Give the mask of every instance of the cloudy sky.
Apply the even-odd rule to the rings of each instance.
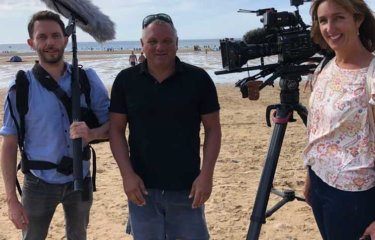
[[[279,11],[295,11],[295,7],[290,5],[290,0],[183,0],[114,0],[91,0],[95,6],[99,7],[101,12],[109,16],[112,21],[116,24],[116,41],[130,41],[139,39],[141,32],[141,23],[143,18],[147,15],[162,12],[169,14],[172,18],[177,29],[178,33],[180,39],[202,39],[213,38],[218,39],[228,37],[233,37],[237,38],[242,37],[244,33],[252,29],[262,27],[259,17],[254,14],[248,13],[237,13],[239,9],[255,10],[263,8],[273,7]],[[45,3],[39,0],[0,0],[0,44],[11,43],[25,43],[28,37],[27,30],[27,23],[31,15],[36,11],[47,9]],[[310,23],[309,10],[310,3],[306,3],[300,7],[301,15],[306,23]],[[88,33],[77,30],[77,37],[78,41],[95,41]],[[367,0],[368,5],[375,10],[375,0]],[[76,0],[77,1],[90,1],[90,0]],[[67,20],[63,18],[66,24]]]

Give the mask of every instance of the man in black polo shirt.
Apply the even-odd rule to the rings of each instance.
[[[147,58],[144,62],[120,72],[116,78],[112,88],[110,110],[110,141],[111,149],[119,167],[123,180],[124,190],[128,198],[129,208],[129,225],[134,239],[209,239],[204,213],[204,204],[209,198],[212,190],[214,167],[220,150],[221,132],[219,117],[219,105],[215,86],[208,74],[202,69],[180,61],[176,56],[178,37],[171,19],[167,14],[148,15],[143,21],[143,32],[141,43]],[[201,165],[200,152],[200,129],[202,122],[204,130],[203,157]],[[125,137],[125,130],[129,123],[129,137]]]

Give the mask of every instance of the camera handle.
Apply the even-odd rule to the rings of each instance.
[[[269,112],[273,109],[275,109],[273,118],[272,119],[275,124],[269,146],[257,193],[252,213],[250,220],[250,224],[246,240],[255,240],[259,239],[261,225],[265,223],[265,219],[270,216],[276,211],[288,202],[296,199],[304,202],[303,198],[295,196],[294,191],[290,190],[283,192],[277,190],[273,188],[273,181],[281,148],[288,122],[294,122],[293,115],[293,111],[296,111],[302,119],[305,125],[307,121],[307,109],[298,103],[292,104],[281,103],[281,104],[272,105],[267,107],[267,115],[270,116]],[[282,200],[269,210],[266,212],[269,196],[271,192],[283,198]]]

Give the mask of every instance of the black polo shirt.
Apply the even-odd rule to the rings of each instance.
[[[112,88],[111,97],[110,112],[126,114],[128,119],[129,129],[129,135],[128,139],[130,150],[130,159],[135,172],[142,178],[147,188],[153,188],[167,190],[185,190],[190,189],[193,182],[200,172],[200,131],[201,115],[214,112],[220,109],[215,85],[209,75],[201,68],[182,62],[176,56],[176,70],[174,74],[160,83],[147,72],[147,61],[130,68],[121,71],[116,78]]]

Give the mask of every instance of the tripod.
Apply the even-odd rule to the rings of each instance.
[[[304,201],[304,198],[296,197],[293,190],[288,190],[283,192],[273,189],[272,185],[282,144],[286,130],[288,122],[292,122],[296,121],[293,117],[293,112],[296,111],[306,126],[307,120],[307,109],[299,103],[299,89],[298,87],[301,77],[296,75],[290,76],[282,76],[280,79],[281,94],[280,92],[280,104],[271,105],[267,107],[266,113],[267,119],[267,125],[271,127],[270,118],[270,111],[275,109],[273,119],[275,125],[273,131],[260,181],[252,213],[250,220],[251,220],[247,236],[247,240],[257,240],[259,237],[261,226],[265,221],[266,218],[270,216],[289,201],[297,200]],[[269,196],[271,192],[283,198],[276,205],[266,212]]]

